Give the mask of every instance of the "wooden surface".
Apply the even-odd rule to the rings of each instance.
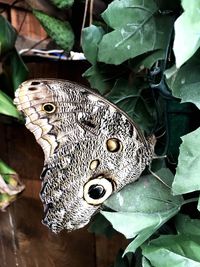
[[[31,47],[35,44],[48,37],[47,36],[47,35],[43,28],[39,22],[32,13],[27,11],[21,10],[17,10],[13,8],[11,10],[11,19],[13,27],[17,30],[18,34],[16,45],[17,49],[19,50]],[[44,42],[40,43],[40,48],[44,48],[48,45],[46,44],[50,41],[42,41]]]

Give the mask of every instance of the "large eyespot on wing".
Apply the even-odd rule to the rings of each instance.
[[[114,189],[114,183],[112,180],[112,179],[105,178],[104,176],[99,176],[99,177],[89,180],[84,186],[84,198],[87,203],[93,205],[99,205],[101,204],[113,193]]]
[[[106,146],[108,151],[113,153],[118,152],[121,150],[122,150],[122,144],[120,140],[116,138],[109,138],[106,142]]]

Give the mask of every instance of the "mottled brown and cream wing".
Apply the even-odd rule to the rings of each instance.
[[[56,233],[66,228],[69,231],[80,228],[87,224],[91,217],[102,205],[105,200],[112,194],[122,189],[125,185],[138,179],[144,169],[152,160],[155,140],[152,138],[146,139],[136,124],[121,110],[98,94],[89,89],[74,83],[64,80],[42,79],[25,81],[16,92],[15,103],[19,110],[23,112],[26,118],[26,127],[34,134],[37,141],[44,150],[45,158],[44,168],[41,177],[43,181],[42,184],[41,197],[45,207],[45,216],[44,223]]]
[[[53,94],[51,90],[49,90],[47,85],[41,82],[37,81],[29,81],[22,84],[16,92],[15,94],[15,98],[14,102],[17,106],[18,110],[22,111],[25,117],[26,121],[26,127],[34,134],[37,141],[43,149],[46,158],[53,154],[54,151],[57,146],[57,136],[50,134],[53,127],[54,122],[48,114],[53,114],[56,110],[54,103]]]

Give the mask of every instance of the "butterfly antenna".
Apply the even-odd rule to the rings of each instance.
[[[164,155],[158,156],[155,154],[154,156],[153,154],[153,159],[160,159],[167,158],[168,159],[167,155]]]
[[[166,134],[166,130],[158,136],[156,136],[156,139],[160,139],[161,138]]]
[[[94,0],[87,0],[85,1],[85,5],[83,19],[81,30],[80,45],[82,42],[82,32],[86,24],[86,20],[88,7],[90,1],[89,14],[89,26],[91,26],[93,20],[92,16],[93,12]]]
[[[93,21],[93,12],[94,0],[90,0],[90,12],[89,16],[90,14],[89,21],[89,25],[90,27]]]

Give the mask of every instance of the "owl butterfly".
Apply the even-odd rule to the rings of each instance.
[[[154,145],[154,138],[146,139],[138,127],[124,112],[95,92],[89,89],[74,83],[65,80],[43,79],[25,81],[18,89],[16,93],[15,103],[20,111],[22,111],[26,118],[26,127],[34,134],[37,141],[41,146],[44,152],[45,157],[44,166],[41,176],[42,181],[41,198],[44,204],[45,216],[43,223],[49,227],[53,232],[57,233],[64,229],[71,231],[82,227],[86,225],[94,214],[101,208],[104,201],[112,194],[122,189],[125,185],[138,179],[144,169],[152,160]]]

